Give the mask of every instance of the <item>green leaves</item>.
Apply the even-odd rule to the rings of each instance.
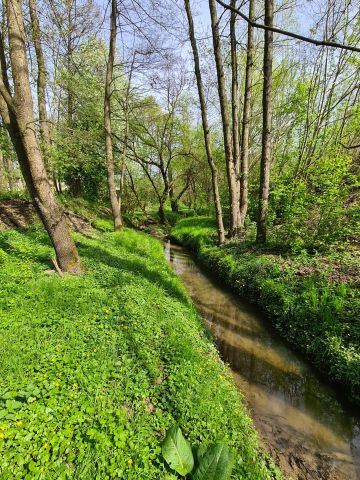
[[[169,429],[162,446],[162,453],[164,458],[171,468],[180,474],[184,476],[192,471],[194,465],[194,461],[190,445],[184,437],[179,427],[174,426]]]
[[[207,448],[203,446],[199,447],[197,454],[199,464],[195,472],[191,477],[195,480],[229,480],[233,467],[233,457],[229,448],[224,442],[218,442]],[[162,446],[162,453],[164,458],[171,468],[184,477],[194,469],[194,461],[190,444],[184,437],[179,427],[173,426],[168,431]]]
[[[219,442],[214,445],[212,445],[207,449],[205,453],[202,453],[199,459],[199,466],[193,476],[194,480],[227,480],[230,478],[233,466],[233,457],[229,448],[224,442]]]

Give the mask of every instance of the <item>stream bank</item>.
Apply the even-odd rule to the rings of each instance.
[[[192,250],[202,264],[241,297],[259,306],[275,329],[306,358],[355,405],[360,405],[360,319],[358,315],[360,308],[359,281],[360,277],[360,263],[357,257],[340,256],[339,262],[329,266],[326,258],[303,256],[293,259],[289,256],[283,256],[274,252],[258,249],[254,245],[238,242],[230,242],[220,247],[216,246],[216,231],[213,219],[206,217],[193,217],[180,220],[171,231],[171,238]]]
[[[293,352],[268,323],[261,312],[235,295],[198,266],[184,247],[166,242],[165,255],[177,274],[181,277],[193,300],[211,332],[222,356],[230,365],[236,383],[245,397],[263,445],[286,474],[297,480],[358,480],[360,476],[360,415],[341,402],[333,388],[327,385],[299,355]]]

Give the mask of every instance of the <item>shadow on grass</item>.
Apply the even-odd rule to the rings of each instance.
[[[120,270],[125,270],[134,273],[134,274],[160,286],[169,295],[175,298],[181,302],[188,305],[189,304],[189,300],[183,289],[179,287],[172,281],[168,278],[169,274],[165,272],[161,273],[155,266],[154,269],[149,268],[144,261],[138,260],[135,258],[131,258],[118,257],[108,252],[105,248],[101,248],[98,246],[85,244],[81,243],[79,247],[83,256],[94,261],[102,263],[112,268],[116,268]],[[129,253],[134,253],[132,249]]]

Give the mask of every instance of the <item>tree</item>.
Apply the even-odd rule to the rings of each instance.
[[[263,72],[264,76],[263,85],[263,119],[262,142],[262,148],[260,170],[260,181],[259,198],[257,228],[257,235],[256,239],[258,243],[265,243],[267,234],[267,218],[269,197],[270,179],[271,153],[272,114],[272,73],[273,51],[273,32],[270,30],[265,30],[264,37],[264,57]],[[273,22],[274,8],[273,0],[265,0],[265,25],[272,26]]]
[[[240,216],[238,180],[236,176],[236,169],[234,159],[233,143],[232,138],[226,90],[225,78],[220,39],[219,28],[219,22],[217,14],[215,0],[209,0],[214,53],[217,73],[218,91],[222,121],[225,156],[227,169],[227,174],[229,190],[230,208],[230,219],[229,236],[230,238],[237,234],[240,223]]]
[[[194,66],[200,105],[202,120],[202,125],[206,154],[211,173],[213,194],[216,220],[217,225],[218,243],[221,244],[225,241],[224,227],[223,223],[221,202],[219,193],[218,178],[218,171],[213,156],[211,147],[210,130],[207,113],[207,109],[204,92],[198,51],[194,28],[194,24],[191,11],[190,0],[184,0],[189,28],[189,35],[194,61]]]
[[[10,57],[14,94],[11,96],[10,85],[7,76],[5,51],[3,42],[1,42],[0,55],[1,59],[0,100],[0,111],[15,148],[25,181],[41,219],[49,235],[57,255],[58,264],[62,270],[72,273],[80,273],[82,269],[79,256],[75,245],[71,237],[67,220],[64,210],[57,202],[46,172],[45,166],[34,127],[35,123],[27,59],[23,16],[21,0],[6,0],[6,12],[8,27],[8,36],[10,51]]]
[[[243,227],[248,208],[248,182],[249,160],[250,125],[251,119],[252,86],[254,54],[254,29],[250,22],[248,25],[247,38],[246,61],[245,83],[244,92],[243,112],[242,121],[241,150],[241,158],[240,162],[241,166],[241,176],[240,180],[241,184],[240,195],[240,204],[241,224]],[[255,0],[249,0],[249,17],[252,22],[255,15]]]
[[[115,170],[112,139],[111,116],[111,100],[113,76],[113,71],[116,51],[117,21],[117,9],[116,0],[112,0],[111,3],[110,26],[110,31],[109,50],[105,83],[104,108],[104,123],[105,141],[107,165],[108,187],[114,226],[114,231],[122,229],[123,224],[121,216],[120,205],[116,190],[115,177]]]
[[[44,56],[41,41],[41,34],[36,5],[36,0],[29,0],[29,7],[31,22],[32,37],[35,49],[37,64],[37,94],[40,130],[45,160],[49,171],[50,163],[50,130],[47,116],[46,99],[46,69]]]

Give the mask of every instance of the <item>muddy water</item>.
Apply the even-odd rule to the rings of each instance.
[[[182,279],[213,335],[224,360],[230,364],[235,380],[245,397],[263,444],[287,475],[295,479],[360,480],[360,413],[352,410],[342,402],[336,391],[316,375],[308,364],[287,345],[268,325],[259,311],[242,301],[200,269],[185,249],[167,242],[165,246],[165,254],[176,272]]]

